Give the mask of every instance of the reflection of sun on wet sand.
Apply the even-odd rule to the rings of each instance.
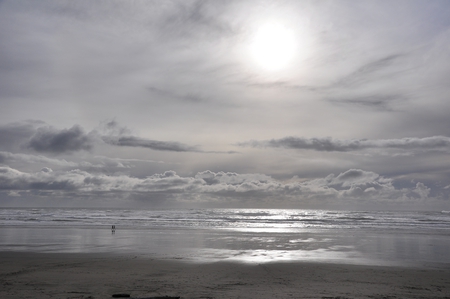
[[[332,298],[340,297],[353,298],[442,298],[450,296],[450,269],[440,269],[404,267],[370,266],[321,263],[295,263],[289,262],[267,263],[240,263],[234,262],[194,263],[172,258],[156,259],[138,256],[87,254],[20,253],[2,252],[0,256],[0,298],[110,298],[114,294],[129,294],[133,297],[138,298],[165,296],[187,298]]]

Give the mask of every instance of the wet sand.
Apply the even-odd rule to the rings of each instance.
[[[354,265],[321,263],[293,262],[254,264],[224,262],[206,263],[193,263],[180,258],[153,259],[147,256],[124,255],[0,252],[0,298],[110,298],[114,294],[120,293],[129,294],[135,298],[163,296],[178,296],[185,298],[319,298],[327,299],[336,298],[450,298],[450,268],[424,268]]]

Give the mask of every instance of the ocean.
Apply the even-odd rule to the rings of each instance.
[[[141,255],[155,258],[182,259],[189,262],[206,262],[229,261],[249,263],[284,262],[316,262],[376,265],[450,267],[450,212],[342,211],[280,209],[202,209],[168,210],[72,209],[42,208],[38,209],[21,209],[5,208],[0,210],[0,251],[12,251],[121,254]],[[110,230],[112,225],[116,227],[115,231]]]

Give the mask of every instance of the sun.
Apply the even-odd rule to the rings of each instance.
[[[268,23],[258,28],[250,47],[250,53],[256,63],[261,67],[267,70],[272,71],[280,70],[286,68],[295,56],[297,46],[295,36],[292,30],[278,23]]]

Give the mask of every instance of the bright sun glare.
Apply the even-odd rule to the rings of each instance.
[[[292,60],[296,51],[296,41],[293,32],[288,28],[277,23],[269,23],[259,28],[254,37],[251,47],[251,54],[257,64],[266,69],[272,71],[280,70],[286,67]]]

